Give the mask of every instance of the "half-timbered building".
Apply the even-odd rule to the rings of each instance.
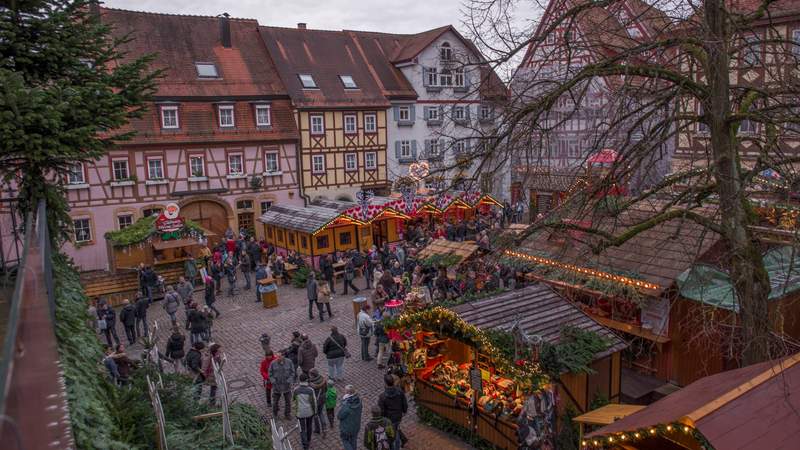
[[[300,139],[299,171],[302,196],[308,201],[323,198],[333,200],[354,201],[356,191],[367,189],[383,192],[388,191],[387,166],[387,110],[390,105],[357,43],[345,32],[306,29],[305,24],[299,24],[298,28],[260,27],[261,35],[291,98]]]
[[[107,269],[108,249],[103,235],[106,231],[125,228],[140,218],[162,211],[166,203],[175,202],[181,206],[181,216],[192,220],[219,236],[229,229],[262,229],[254,226],[255,218],[277,203],[300,204],[295,156],[297,135],[289,97],[261,40],[256,20],[145,13],[103,8],[100,12],[102,20],[113,27],[114,35],[132,37],[121,48],[132,58],[154,53],[153,69],[164,70],[152,103],[142,118],[132,120],[124,130],[136,132],[131,140],[122,142],[105,157],[92,163],[77,164],[65,181],[75,233],[75,243],[66,249],[83,270]]]

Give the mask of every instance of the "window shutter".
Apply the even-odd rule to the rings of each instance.
[[[423,86],[425,87],[429,86],[429,82],[428,80],[430,69],[426,67],[423,66],[422,68],[423,80]]]
[[[471,78],[470,73],[471,75],[471,71],[465,69],[464,72],[464,87],[467,89],[469,89],[471,85]]]
[[[470,120],[470,113],[471,107],[468,103],[467,105],[464,105],[464,116],[465,120]]]
[[[438,107],[439,111],[438,120],[443,120],[444,111],[444,107],[443,105],[439,105]]]
[[[393,117],[395,121],[398,121],[399,119],[399,107],[400,106],[397,105],[393,106]]]
[[[423,106],[423,119],[426,121],[430,120],[429,119],[429,113],[430,107],[428,106]]]
[[[426,156],[431,154],[430,153],[431,141],[430,139],[426,139],[425,141],[424,139],[424,152]]]
[[[416,140],[412,140],[411,143],[411,151],[412,159],[416,160],[417,158],[417,142]]]
[[[416,118],[415,106],[416,105],[412,104],[410,106],[410,112],[409,117],[411,123],[415,122]]]
[[[395,141],[395,151],[396,159],[400,160],[400,141]]]

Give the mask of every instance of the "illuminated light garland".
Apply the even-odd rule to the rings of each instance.
[[[601,448],[614,447],[615,442],[620,441],[635,441],[641,439],[647,439],[658,436],[670,437],[671,434],[674,438],[675,433],[682,433],[687,434],[692,433],[695,439],[702,441],[702,437],[698,439],[699,431],[681,422],[677,422],[664,425],[660,424],[644,429],[640,429],[633,431],[629,431],[613,433],[605,436],[597,436],[590,440],[586,439],[580,441],[581,448]]]
[[[656,284],[624,276],[595,270],[570,264],[563,263],[553,260],[510,250],[506,250],[503,254],[516,258],[532,261],[536,263],[560,268],[566,270],[607,280],[636,287],[641,289],[650,290],[655,290],[661,287]]]

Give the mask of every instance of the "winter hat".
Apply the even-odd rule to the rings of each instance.
[[[334,384],[334,380],[330,379],[327,381],[327,385],[333,387],[335,383]]]

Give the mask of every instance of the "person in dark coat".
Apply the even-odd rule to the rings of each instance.
[[[348,291],[348,285],[354,292],[354,294],[358,294],[359,290],[353,283],[353,281],[355,278],[355,265],[353,261],[353,258],[349,258],[345,266],[344,276],[344,280],[343,282],[344,286],[344,290],[343,295],[347,295]]]
[[[360,430],[362,410],[363,408],[361,400],[355,391],[352,385],[345,386],[345,393],[342,399],[340,408],[337,414],[337,418],[339,421],[339,432],[344,450],[357,450],[358,436]]]
[[[395,386],[395,380],[394,376],[390,374],[384,375],[385,389],[383,393],[379,395],[378,405],[380,408],[382,416],[390,420],[395,430],[398,441],[395,442],[395,449],[399,448],[406,445],[407,439],[402,432],[400,428],[401,421],[408,409],[408,403],[404,392],[399,387]]]
[[[190,333],[190,341],[193,345],[203,340],[203,335],[205,331],[206,321],[204,314],[198,309],[196,303],[190,303],[188,317]],[[212,289],[213,291],[213,284]]]
[[[144,285],[145,293],[149,303],[152,303],[153,298],[153,294],[159,283],[158,276],[155,272],[150,266],[146,266],[143,270],[142,275],[142,280]]]
[[[319,267],[322,274],[324,280],[328,282],[331,294],[336,295],[335,286],[335,282],[333,264],[330,259],[328,255],[323,255],[319,260]]]
[[[136,331],[136,309],[135,305],[131,304],[129,300],[125,299],[123,302],[123,307],[120,313],[120,321],[123,325],[129,344],[134,344],[137,338]]]
[[[136,364],[137,363],[128,357],[125,351],[125,346],[122,344],[118,344],[115,352],[112,357],[116,364],[119,376],[119,382],[121,385],[125,385],[129,382],[130,376],[134,369]]]
[[[172,361],[175,373],[180,373],[180,365],[185,355],[184,347],[185,341],[185,336],[181,333],[179,328],[177,326],[173,328],[172,334],[167,342],[165,355]]]
[[[213,280],[207,279],[206,284],[204,295],[205,304],[215,313],[216,317],[219,317],[220,315],[219,311],[213,306],[216,300],[216,295]]]
[[[318,285],[314,273],[310,271],[306,285],[308,304],[308,315],[310,320],[314,320],[313,309],[315,305],[318,311],[320,322],[324,322],[324,313],[323,306],[318,302],[319,294]]]
[[[150,300],[149,300],[138,292],[137,299],[135,304],[136,312],[135,316],[136,318],[136,328],[138,336],[143,336],[147,337],[149,335],[149,331],[147,321],[147,310],[150,304]]]
[[[366,284],[365,289],[372,289],[374,281],[374,273],[375,267],[377,260],[373,258],[371,254],[367,253],[364,258],[365,262],[363,268]]]
[[[251,267],[250,258],[249,253],[243,252],[240,256],[239,263],[239,267],[245,280],[245,285],[244,290],[248,290],[251,289],[251,275],[250,277]]]
[[[194,378],[193,382],[195,389],[194,397],[197,402],[202,394],[202,387],[205,381],[205,376],[202,369],[203,356],[203,352],[205,348],[205,344],[201,341],[199,341],[194,343],[192,347],[187,354],[185,360],[185,364],[189,372]]]
[[[214,282],[215,286],[215,290],[216,294],[221,294],[221,282],[223,275],[223,270],[222,266],[220,262],[215,261],[211,264],[210,271],[210,275]]]
[[[258,264],[261,260],[261,248],[259,244],[251,237],[247,246],[247,252],[249,257],[250,267],[250,271],[255,271]]]
[[[295,365],[283,353],[279,353],[276,358],[269,366],[268,371],[269,381],[272,387],[272,409],[273,417],[278,417],[279,409],[279,403],[282,396],[284,399],[284,418],[289,419],[291,412],[291,406],[290,401],[292,389],[292,385],[296,380],[296,372]]]
[[[224,265],[224,272],[228,282],[229,286],[228,296],[232,297],[235,293],[236,273],[236,265],[233,258],[228,258]]]
[[[307,376],[311,369],[315,367],[318,351],[316,345],[314,345],[306,334],[302,334],[302,342],[298,351],[298,366]]]
[[[292,337],[290,345],[288,349],[286,349],[286,356],[294,365],[296,368],[298,365],[298,354],[300,346],[303,341],[301,333],[299,331],[295,331],[292,333]]]
[[[328,366],[329,379],[337,381],[343,379],[343,364],[347,353],[346,349],[347,345],[347,340],[345,336],[338,332],[338,328],[332,325],[330,336],[324,341],[322,351],[325,355],[327,360]]]
[[[116,331],[116,312],[106,303],[101,303],[97,311],[98,321],[105,321],[105,326],[100,326],[100,330],[105,336],[109,347],[113,348],[112,339],[112,335],[116,346],[121,342]]]

